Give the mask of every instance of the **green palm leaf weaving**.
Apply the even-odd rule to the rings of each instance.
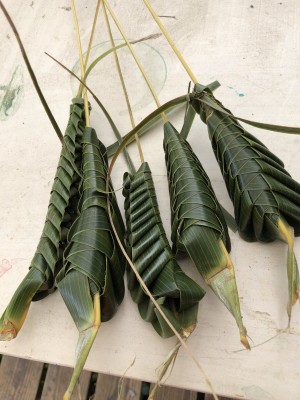
[[[31,262],[29,271],[17,289],[2,316],[0,322],[0,340],[9,340],[15,337],[21,328],[25,319],[32,300],[39,300],[55,290],[54,281],[57,273],[62,265],[62,255],[66,244],[67,234],[70,227],[77,215],[78,187],[80,183],[80,177],[73,166],[80,170],[81,162],[81,143],[83,131],[85,123],[84,113],[83,100],[79,98],[75,98],[70,108],[70,116],[67,128],[64,137],[64,144],[62,148],[54,181],[51,192],[50,200],[42,235],[35,254]]]
[[[182,138],[173,126],[169,122],[164,125],[164,145],[168,175],[172,220],[172,240],[175,254],[181,252],[186,253],[191,257],[199,272],[206,282],[225,305],[235,318],[240,331],[241,342],[249,349],[249,345],[246,336],[246,330],[243,324],[241,314],[234,269],[228,254],[231,245],[226,223],[208,177],[199,161],[186,140]]]
[[[259,241],[269,242],[278,239],[282,240],[288,244],[288,277],[289,297],[287,310],[290,323],[292,306],[299,297],[299,272],[293,249],[294,245],[294,235],[300,235],[300,185],[294,180],[284,168],[284,164],[262,143],[243,128],[229,110],[225,109],[221,103],[215,99],[209,89],[203,89],[200,95],[198,105],[201,118],[207,125],[214,152],[217,159],[227,186],[228,192],[234,204],[235,214],[241,236],[248,241]]]
[[[107,211],[107,194],[105,194],[107,170],[106,148],[97,138],[95,131],[91,128],[85,128],[82,140],[83,151],[82,160],[83,179],[82,184],[82,194],[79,204],[80,214],[68,233],[68,245],[64,253],[64,264],[56,279],[57,286],[79,331],[79,338],[76,349],[77,361],[69,388],[65,395],[65,399],[69,398],[87,357],[101,322],[108,321],[115,313],[124,296],[124,284],[123,277],[125,269],[124,257],[115,242],[114,236],[109,221]],[[124,237],[124,227],[114,194],[109,194],[112,207],[114,224],[120,237]]]
[[[127,230],[126,239],[127,250],[138,271],[152,294],[157,301],[168,318],[176,329],[183,337],[187,337],[194,329],[196,325],[199,302],[204,295],[203,289],[184,273],[175,260],[165,234],[160,215],[152,176],[148,163],[144,162],[133,176],[127,172],[124,176],[123,193],[125,197],[125,210]],[[161,337],[169,337],[174,334],[156,309],[138,282],[133,272],[129,270],[127,274],[129,290],[133,299],[138,305],[140,314],[144,320],[150,322]]]

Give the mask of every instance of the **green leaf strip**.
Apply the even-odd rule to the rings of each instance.
[[[0,7],[12,29],[17,41],[21,51],[22,56],[30,76],[33,84],[36,90],[41,102],[48,117],[60,141],[63,143],[63,136],[59,127],[51,111],[45,98],[39,85],[35,74],[31,66],[30,62],[23,44],[18,32],[8,12],[0,0]]]
[[[119,131],[113,121],[108,112],[97,96],[95,94],[80,78],[76,76],[76,74],[65,66],[63,64],[47,53],[45,51],[45,54],[53,60],[64,69],[69,72],[70,76],[71,75],[80,82],[82,86],[86,88],[87,90],[92,96],[96,102],[99,107],[100,107],[111,126],[112,129],[115,135],[118,139],[118,143],[122,142],[122,137]],[[123,152],[128,166],[131,171],[135,171],[135,169],[128,153],[126,149],[124,149]]]
[[[160,114],[172,108],[187,102],[190,96],[184,95],[173,99],[165,103],[160,107],[155,110],[151,113],[144,119],[132,130],[129,133],[122,137],[122,143],[116,142],[107,148],[107,154],[109,158],[113,156],[115,161],[120,153],[123,151],[124,147],[135,140],[134,138],[135,134],[141,135],[141,131],[154,121],[158,116],[160,119]],[[142,132],[145,133],[147,129]]]
[[[196,102],[205,104],[210,107],[214,110],[218,111],[225,115],[232,117],[237,120],[241,121],[249,125],[262,129],[281,133],[292,134],[300,134],[300,127],[291,127],[258,122],[256,121],[250,120],[240,117],[235,116],[227,109],[213,96],[212,92],[208,86],[204,86],[200,84],[196,84],[195,89],[193,93],[195,101]],[[199,110],[199,105],[194,104],[194,107]]]
[[[170,116],[172,112],[178,111],[178,107],[181,106],[194,98],[195,93],[193,93],[181,96],[177,98],[171,100],[164,104],[159,108],[153,112],[143,120],[141,122],[135,130],[128,133],[128,134],[122,137],[122,140],[126,140],[126,145],[132,143],[134,140],[134,135],[137,133],[139,137],[145,134],[159,122],[161,121],[161,113],[164,112],[169,116]],[[108,158],[112,157],[115,153],[120,143],[119,138],[118,141],[107,147]],[[206,86],[208,88],[212,91],[216,90],[220,85],[219,81],[214,81]],[[194,118],[192,116],[192,121],[188,121],[187,126],[183,127],[184,135],[187,136],[192,123]],[[192,113],[192,109],[190,112]]]
[[[128,253],[148,288],[178,332],[182,333],[186,330],[193,330],[197,321],[198,304],[205,292],[192,279],[185,275],[175,260],[165,234],[159,212],[152,175],[148,163],[143,163],[135,175],[125,174],[124,178],[123,193],[125,197],[125,210],[127,230],[126,239],[126,245]],[[140,314],[144,320],[151,323],[160,336],[168,337],[174,334],[160,315],[147,295],[143,291],[132,270],[128,270],[127,274],[129,290],[133,299],[138,305]]]

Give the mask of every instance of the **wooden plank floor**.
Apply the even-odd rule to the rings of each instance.
[[[2,356],[0,367],[0,400],[62,400],[63,396],[72,373],[72,369],[60,366],[44,364],[39,362],[26,360],[8,356]],[[78,384],[73,393],[72,400],[118,400],[119,377],[114,376],[83,371]],[[164,386],[158,389],[155,400],[214,400],[211,395]],[[121,387],[121,400],[147,400],[150,388],[150,384],[145,382],[124,378]],[[219,397],[219,400],[229,400],[231,399]]]

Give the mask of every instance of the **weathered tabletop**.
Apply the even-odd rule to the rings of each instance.
[[[164,1],[153,0],[153,6],[164,19],[165,24],[201,82],[206,83],[217,79],[222,83],[216,95],[235,115],[275,124],[300,125],[300,4],[297,0],[265,1],[216,0]],[[242,350],[233,318],[209,290],[200,305],[198,327],[189,341],[190,346],[211,379],[218,393],[247,400],[298,399],[300,390],[300,316],[298,304],[294,307],[290,334],[280,332],[287,325],[286,307],[287,297],[286,246],[279,242],[271,244],[245,243],[235,234],[231,233],[233,247],[231,255],[235,266],[244,321],[254,345],[251,352]],[[27,73],[14,37],[4,18],[0,15],[0,131],[1,138],[0,247],[0,309],[1,313],[26,272],[41,233],[53,178],[60,150],[60,144],[43,110]],[[69,104],[77,86],[64,71],[44,55],[45,50],[73,68],[78,58],[72,15],[67,1],[12,1],[5,2],[23,39],[41,86],[60,127],[64,129],[68,116]],[[116,316],[109,322],[102,325],[86,366],[89,370],[122,375],[135,357],[135,362],[126,376],[149,381],[155,380],[155,370],[175,343],[174,339],[162,340],[149,325],[140,319],[136,306],[127,295]],[[73,365],[77,330],[59,294],[55,293],[44,300],[32,305],[24,327],[15,341],[0,344],[1,353],[70,366]],[[160,38],[136,46],[163,102],[186,92],[189,80],[164,39]],[[97,67],[90,83],[111,113],[120,129],[125,133],[131,128],[111,56]],[[170,232],[170,213],[160,126],[142,139],[145,155],[153,171],[162,216],[167,232]],[[206,127],[197,119],[190,135],[190,141],[211,179],[220,201],[228,210],[232,208],[208,139]],[[249,129],[284,161],[287,169],[296,180],[300,180],[299,155],[300,137],[262,131],[253,128]],[[130,37],[136,39],[159,31],[140,1],[111,1]],[[137,122],[156,107],[127,51],[121,50],[122,59]],[[167,384],[208,392],[207,385],[182,349]],[[95,1],[78,2],[83,44],[87,44]],[[101,112],[95,105],[92,114],[92,123],[105,144],[113,143],[113,135]],[[108,39],[101,14],[95,37],[93,55],[103,53]],[[120,157],[114,172],[114,188],[121,188],[125,164]],[[187,260],[180,264],[201,283],[197,273]],[[182,110],[171,121],[180,129]],[[130,148],[134,159],[138,163],[138,155],[134,145]],[[297,238],[295,251],[300,259],[300,243]],[[122,205],[121,191],[117,191],[118,197]],[[7,88],[13,78],[9,94]]]

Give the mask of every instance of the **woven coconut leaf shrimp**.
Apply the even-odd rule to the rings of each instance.
[[[172,324],[183,337],[189,335],[194,329],[196,325],[199,302],[204,295],[204,290],[183,272],[175,260],[165,234],[160,215],[152,176],[148,163],[144,162],[133,176],[127,172],[124,176],[123,193],[125,197],[125,210],[127,230],[126,239],[126,246],[129,254],[143,280]],[[132,270],[128,270],[127,274],[128,280],[128,285],[132,298],[138,305],[140,314],[144,320],[151,323],[160,336],[169,337],[174,334],[154,306],[138,282]]]
[[[77,172],[81,167],[81,143],[85,120],[83,101],[79,98],[75,98],[70,108],[70,116],[67,128],[64,136],[62,148],[56,173],[53,184],[45,223],[41,237],[36,251],[29,267],[29,271],[17,289],[2,316],[0,322],[0,340],[9,340],[14,338],[22,327],[32,300],[39,300],[55,290],[55,276],[62,265],[62,255],[66,245],[67,234],[70,227],[77,215],[78,188],[80,184],[81,179]]]
[[[235,276],[233,265],[228,254],[231,248],[230,240],[226,223],[208,177],[199,161],[186,140],[182,138],[171,124],[167,123],[164,127],[164,148],[168,175],[172,220],[172,234],[173,250],[176,254],[182,252],[190,256],[199,272],[206,282],[225,305],[234,317],[240,331],[241,342],[249,349],[249,345],[246,336],[246,329],[243,325]]]
[[[217,101],[209,90],[198,85],[200,90],[199,101],[193,102],[200,113],[201,118],[208,126],[209,136],[217,159],[227,186],[228,192],[234,204],[235,216],[242,238],[248,241],[258,241],[270,242],[278,239],[282,240],[288,244],[288,264],[287,268],[289,295],[287,310],[290,323],[292,305],[299,299],[299,273],[296,259],[294,255],[294,235],[300,236],[300,185],[294,180],[284,168],[283,162],[277,157],[261,142],[243,128],[229,110],[225,109],[221,103]]]
[[[124,284],[123,277],[125,270],[125,260],[123,255],[115,241],[114,235],[108,218],[106,186],[107,166],[106,148],[98,139],[95,132],[92,128],[85,128],[82,140],[82,169],[83,173],[82,188],[82,194],[79,204],[80,214],[70,229],[68,236],[68,244],[64,254],[63,267],[56,277],[56,283],[60,293],[79,331],[79,338],[76,350],[76,364],[70,385],[65,395],[64,400],[70,397],[101,323],[110,320],[115,313],[124,296]],[[124,227],[114,194],[109,194],[111,204],[113,221],[120,238],[124,237]],[[110,186],[111,193],[114,187]]]

